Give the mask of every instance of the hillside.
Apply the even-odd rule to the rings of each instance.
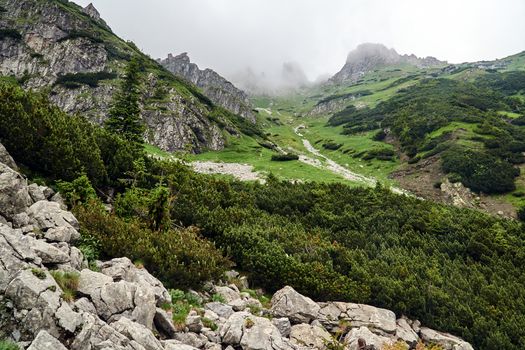
[[[106,119],[111,101],[126,63],[133,57],[139,58],[142,66],[141,114],[148,130],[145,136],[148,142],[164,150],[172,151],[190,149],[194,151],[223,149],[228,136],[239,134],[239,126],[244,122],[237,117],[218,108],[193,85],[172,75],[158,63],[145,55],[133,43],[124,41],[113,33],[92,5],[84,9],[71,2],[58,0],[2,0],[0,4],[2,10],[0,14],[0,31],[1,49],[0,74],[14,77],[26,88],[47,89],[53,102],[69,113],[80,113],[96,123],[101,123]]]
[[[169,54],[166,59],[159,59],[158,62],[173,74],[194,84],[198,87],[202,89],[205,94],[215,103],[247,119],[252,122],[255,122],[255,116],[252,110],[251,104],[246,93],[236,87],[216,72],[208,68],[204,70],[199,69],[197,65],[191,62],[186,52],[176,56]]]
[[[480,62],[451,65],[432,59],[418,59],[408,55],[401,55],[380,45],[365,45],[350,53],[348,63],[328,83],[279,97],[254,97],[259,113],[259,123],[282,152],[299,154],[299,162],[281,162],[276,170],[269,157],[263,162],[265,150],[254,145],[251,150],[241,144],[231,145],[223,152],[205,153],[195,159],[235,161],[235,157],[263,172],[271,171],[284,178],[329,181],[335,176],[341,181],[369,185],[378,180],[402,192],[406,191],[416,196],[455,205],[478,209],[503,216],[516,217],[516,210],[525,204],[522,199],[525,186],[520,171],[523,160],[524,131],[521,120],[524,113],[525,57],[523,53],[492,62]],[[296,171],[299,164],[312,170]],[[349,79],[340,79],[345,71]],[[357,73],[351,78],[350,70]],[[294,177],[288,169],[294,169]]]

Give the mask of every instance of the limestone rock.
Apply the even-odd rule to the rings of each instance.
[[[459,338],[449,334],[436,331],[425,327],[421,327],[420,334],[422,340],[427,343],[433,343],[441,346],[445,350],[473,350],[473,347],[467,342]]]
[[[154,319],[154,323],[157,330],[171,339],[177,331],[177,330],[173,324],[172,319],[169,314],[165,311],[157,307]]]
[[[28,350],[67,350],[67,348],[58,340],[54,337],[44,330],[41,330],[31,344]]]
[[[228,305],[223,304],[219,302],[213,302],[205,304],[205,309],[212,311],[220,317],[227,318],[229,318],[234,312],[232,307]]]
[[[13,159],[4,146],[0,143],[0,163],[2,163],[11,168],[12,170],[17,171],[18,171],[18,168],[16,164]]]
[[[234,290],[231,288],[224,286],[218,286],[216,287],[215,288],[215,293],[219,295],[224,299],[227,304],[231,303],[233,301],[241,298],[239,292]]]
[[[34,240],[32,247],[38,257],[39,256],[42,260],[42,264],[58,264],[65,263],[70,261],[69,255],[65,253],[61,250],[52,245],[41,240]]]
[[[396,342],[391,338],[378,335],[373,333],[366,327],[363,326],[358,328],[352,328],[346,336],[345,339],[345,343],[348,344],[348,350],[361,350],[358,346],[358,340],[363,339],[369,347],[371,345],[378,349],[382,349],[386,345],[390,345]]]
[[[125,336],[129,339],[135,341],[142,346],[147,350],[163,350],[162,346],[159,340],[157,340],[151,331],[145,327],[128,319],[129,318],[122,317],[117,321],[111,324],[113,328]]]
[[[284,318],[274,318],[273,317],[272,322],[276,327],[279,331],[283,337],[289,337],[291,329],[291,324],[288,318],[282,317]]]
[[[25,210],[32,202],[32,200],[27,189],[27,181],[18,173],[3,163],[0,163],[0,214],[11,222],[15,215]]]
[[[89,296],[93,296],[96,290],[101,288],[105,285],[113,282],[113,279],[110,277],[101,273],[92,271],[88,269],[83,269],[80,274],[78,292],[85,295]]]
[[[396,321],[397,327],[396,332],[396,336],[397,338],[402,340],[408,344],[411,345],[416,345],[419,340],[419,338],[417,334],[408,323],[406,319],[407,318],[401,318]]]
[[[309,298],[302,295],[297,292],[290,286],[287,286],[276,292],[272,298],[271,302],[272,304],[271,310],[274,316],[281,317],[288,317],[292,323],[307,323],[316,318],[321,307]]]
[[[331,341],[331,335],[324,329],[318,326],[311,325],[307,324],[299,324],[291,327],[290,334],[289,336],[292,343],[298,346],[306,346],[311,348],[320,349],[325,348],[325,343]]]

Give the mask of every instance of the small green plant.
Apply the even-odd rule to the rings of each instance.
[[[249,329],[253,327],[255,323],[254,322],[252,319],[249,318],[245,319],[245,324],[244,322],[245,328]]]
[[[20,350],[20,347],[15,343],[9,340],[0,340],[0,350]]]
[[[226,302],[225,298],[221,295],[216,293],[217,294],[213,294],[212,299],[213,303],[214,302],[226,303]]]
[[[172,310],[174,326],[179,330],[180,330],[184,329],[185,323],[188,315],[191,310],[191,306],[188,304],[183,302],[179,302],[177,303],[172,305],[171,310]]]
[[[260,315],[262,309],[259,305],[253,304],[249,304],[248,307],[250,311],[251,314],[256,315]]]
[[[63,291],[62,297],[65,301],[70,302],[75,299],[79,284],[79,279],[80,275],[75,272],[71,272],[61,271],[55,270],[57,271],[51,271],[51,274],[57,283]]]
[[[32,268],[31,271],[36,277],[42,280],[46,279],[46,275],[44,271],[38,268]]]
[[[218,328],[217,324],[211,320],[207,318],[202,318],[201,320],[204,326],[211,329],[212,331],[216,331]]]

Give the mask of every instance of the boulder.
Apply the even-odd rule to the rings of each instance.
[[[156,312],[156,304],[155,291],[150,285],[146,284],[139,284],[136,289],[133,301],[135,306],[132,315],[134,320],[139,323],[152,330],[153,328],[153,323]]]
[[[183,343],[197,348],[201,348],[205,346],[206,343],[208,343],[208,339],[203,335],[198,335],[194,333],[190,332],[186,332],[188,333],[176,333],[174,336],[175,339]]]
[[[92,271],[88,269],[84,269],[80,272],[78,292],[91,297],[95,292],[96,290],[101,289],[105,285],[113,282],[113,279],[110,277],[101,273]]]
[[[165,341],[163,345],[165,350],[198,350],[198,348],[193,347],[193,346],[176,342],[172,340],[167,340],[169,341]]]
[[[111,324],[111,326],[120,333],[127,337],[128,339],[136,341],[139,344],[144,347],[145,350],[164,350],[159,340],[157,340],[151,331],[145,327],[128,319],[129,318],[122,317],[117,321]]]
[[[68,228],[70,237],[79,237],[78,231],[77,233],[72,232],[79,229],[79,224],[76,218],[69,212],[62,209],[58,203],[44,200],[35,203],[27,209],[27,213],[31,219],[31,223],[45,233],[50,229],[63,228]],[[58,236],[61,233],[53,233],[52,235]]]
[[[162,304],[171,302],[171,297],[169,293],[160,281],[154,277],[144,268],[138,268],[127,258],[117,258],[100,264],[101,272],[106,275],[112,277],[114,281],[123,280],[132,283],[149,286],[152,289],[155,296],[156,306],[161,306]]]
[[[283,337],[289,337],[291,329],[291,324],[288,318],[282,317],[284,318],[274,318],[273,317],[272,322],[276,327],[279,331]]]
[[[367,346],[373,346],[377,349],[381,349],[385,346],[395,343],[395,340],[389,337],[382,336],[372,333],[366,326],[362,326],[358,328],[352,328],[345,337],[344,341],[347,345],[347,350],[361,350],[358,345],[359,338],[365,341]]]
[[[105,284],[91,295],[98,314],[102,319],[107,320],[114,315],[123,313],[125,311],[134,309],[134,297],[137,287],[136,285],[125,281],[120,281],[118,282],[113,282]]]
[[[74,242],[80,238],[79,232],[70,226],[62,226],[48,229],[44,234],[44,238],[48,241],[53,242]]]
[[[411,327],[408,322],[406,318],[402,317],[396,321],[397,326],[396,333],[396,338],[400,339],[408,344],[412,346],[414,346],[418,343],[419,339],[418,335],[417,334]]]
[[[59,264],[66,263],[70,261],[69,255],[65,253],[61,250],[52,245],[41,240],[34,240],[32,247],[35,252],[37,256],[41,258],[43,264]]]
[[[31,184],[27,187],[28,191],[29,194],[32,199],[33,202],[44,201],[42,200],[47,200],[47,199],[40,187],[36,184],[34,183],[32,184]]]
[[[228,304],[233,301],[241,298],[239,292],[229,287],[223,286],[219,286],[215,287],[214,292],[222,297],[227,304]]]
[[[431,343],[436,344],[440,346],[445,350],[473,350],[471,344],[455,336],[449,334],[436,331],[425,327],[421,327],[420,332],[421,339],[426,343]]]
[[[67,350],[67,348],[57,339],[44,330],[41,330],[31,344],[27,350]]]
[[[306,324],[299,324],[291,327],[290,333],[289,337],[292,343],[298,346],[306,346],[312,348],[319,349],[323,349],[326,343],[331,341],[332,337],[326,330],[319,326],[312,325]]]
[[[159,308],[156,308],[156,312],[154,318],[154,322],[156,329],[167,337],[171,338],[176,334],[177,330],[173,324],[171,316],[165,311]]]
[[[59,326],[70,333],[74,333],[78,327],[82,324],[82,319],[81,315],[73,311],[70,306],[66,302],[62,302],[61,306],[58,309],[55,314],[56,319],[57,318]]]
[[[9,221],[12,221],[15,215],[24,211],[33,203],[27,189],[27,181],[21,175],[4,164],[0,163],[0,214]]]
[[[292,323],[307,323],[316,318],[321,307],[309,298],[302,295],[297,292],[290,286],[287,286],[275,293],[271,300],[272,306],[271,311],[274,316],[281,317],[288,317]]]
[[[205,309],[212,311],[220,317],[228,319],[234,312],[232,307],[228,305],[223,304],[219,302],[213,302],[205,304]]]
[[[189,315],[187,317],[185,323],[186,326],[190,332],[199,333],[200,333],[203,327],[203,324],[201,320],[201,316],[198,315],[195,311],[191,311]]]
[[[10,168],[15,171],[18,171],[18,168],[16,164],[11,156],[6,149],[1,143],[0,146],[0,163],[2,163]]]
[[[128,350],[143,349],[139,347],[135,348],[130,347],[130,339],[123,335],[96,316],[96,314],[84,312],[82,315],[82,327],[71,343],[70,348],[72,350],[101,349],[124,349]]]

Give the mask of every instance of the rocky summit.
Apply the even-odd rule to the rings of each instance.
[[[355,82],[365,74],[379,67],[390,66],[402,64],[406,64],[422,68],[427,67],[433,67],[447,64],[433,57],[419,58],[414,55],[400,55],[393,49],[389,49],[382,44],[366,43],[359,45],[359,46],[348,54],[347,60],[343,68],[330,79],[331,83]]]
[[[254,123],[256,119],[251,104],[246,93],[236,87],[231,83],[213,70],[209,68],[202,70],[194,63],[191,62],[187,52],[176,56],[169,54],[166,59],[159,59],[158,62],[175,75],[187,80],[202,89],[207,96],[215,103],[245,118]]]
[[[29,183],[27,179],[17,171],[16,165],[4,147],[0,145],[0,339],[11,339],[27,350],[86,350],[90,349],[169,350],[225,350],[241,349],[245,350],[370,349],[384,349],[389,346],[399,346],[403,349],[415,348],[418,344],[436,344],[447,350],[471,350],[472,346],[459,338],[424,327],[418,321],[414,321],[388,310],[360,304],[340,302],[316,302],[287,286],[276,292],[269,302],[259,297],[259,293],[248,293],[248,280],[234,271],[227,272],[223,282],[209,283],[202,292],[191,292],[199,302],[182,320],[174,318],[174,310],[169,307],[173,297],[158,279],[125,257],[102,261],[90,266],[78,247],[79,223],[71,212],[67,211],[60,194],[47,187]]]

